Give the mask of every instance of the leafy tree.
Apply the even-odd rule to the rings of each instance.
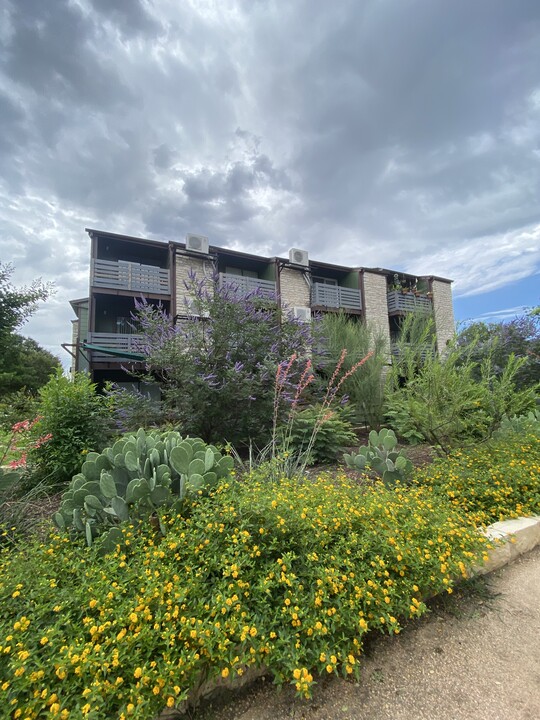
[[[205,285],[192,275],[187,287],[194,299],[185,318],[175,324],[167,314],[147,304],[139,306],[139,322],[145,337],[140,348],[147,358],[147,378],[160,381],[166,412],[175,414],[183,431],[198,436],[208,442],[230,441],[237,444],[249,442],[264,443],[269,439],[273,420],[274,379],[279,363],[293,355],[302,356],[308,352],[311,341],[310,327],[283,316],[273,301],[254,292],[242,297],[233,283],[208,292]]]
[[[488,323],[478,322],[472,323],[463,329],[458,336],[458,345],[465,351],[464,356],[476,363],[478,367],[473,376],[479,379],[479,369],[483,361],[489,359],[492,365],[493,372],[497,377],[501,375],[511,355],[524,360],[516,374],[515,382],[517,387],[532,387],[540,383],[540,308],[536,308],[510,321],[497,323]]]
[[[33,394],[48,381],[51,375],[61,365],[58,358],[40,346],[35,340],[12,333],[10,344],[5,349],[0,372],[0,397],[25,389]]]
[[[15,288],[10,281],[14,268],[9,264],[0,263],[0,395],[23,387],[26,382],[18,380],[27,361],[26,355],[22,357],[23,351],[29,351],[33,356],[31,362],[32,368],[26,379],[32,382],[39,382],[39,376],[43,377],[47,364],[50,368],[52,355],[48,360],[43,354],[36,355],[37,344],[32,341],[26,341],[16,334],[16,330],[36,311],[38,302],[45,299],[50,295],[52,288],[50,284],[45,284],[38,280],[34,281],[30,287]]]

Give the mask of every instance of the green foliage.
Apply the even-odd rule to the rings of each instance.
[[[221,455],[215,447],[206,445],[202,440],[190,438],[183,439],[178,432],[148,432],[141,429],[135,434],[128,434],[100,454],[92,453],[88,454],[79,474],[75,475],[68,489],[64,494],[60,508],[52,519],[60,530],[70,528],[74,535],[82,534],[90,546],[96,537],[104,535],[104,548],[113,549],[122,539],[120,525],[149,519],[161,507],[179,509],[185,499],[215,486],[218,481],[228,475],[233,465],[232,458]],[[160,525],[163,535],[166,530]]]
[[[22,389],[4,396],[0,401],[0,429],[10,432],[13,425],[28,418],[36,417],[37,413],[37,396],[26,389]]]
[[[14,333],[36,310],[38,301],[47,299],[51,292],[52,287],[37,280],[29,287],[16,288],[11,284],[10,279],[13,272],[12,265],[0,263],[0,396],[22,387],[28,382],[32,383],[40,380],[33,377],[42,363],[45,357],[52,358],[50,354],[43,350],[33,341],[25,340]],[[29,366],[25,367],[25,355],[24,350],[29,354]],[[21,375],[25,376],[25,380],[20,379]]]
[[[535,405],[536,392],[534,388],[517,389],[515,383],[517,374],[524,361],[511,355],[501,373],[495,371],[489,358],[479,367],[457,346],[449,346],[443,358],[435,354],[433,344],[419,342],[404,346],[400,355],[390,374],[389,391],[386,402],[386,413],[394,429],[403,437],[412,442],[425,441],[447,453],[456,444],[488,438],[499,425],[503,416],[525,412]]]
[[[356,422],[365,422],[370,428],[378,428],[383,420],[384,386],[382,379],[382,373],[386,360],[385,356],[388,351],[385,338],[377,328],[360,321],[356,322],[342,311],[338,313],[327,313],[322,320],[321,334],[323,338],[323,352],[316,362],[324,376],[330,377],[340,357],[343,347],[348,351],[343,367],[346,372],[360,359],[372,353],[360,373],[355,373],[348,377],[343,386],[343,392],[348,396],[350,408],[354,409]]]
[[[325,463],[335,461],[339,453],[343,451],[345,447],[355,444],[357,439],[351,423],[347,417],[348,412],[344,407],[325,411],[316,404],[294,414],[289,431],[289,437],[287,450],[296,455],[300,455],[307,450],[316,426],[318,426],[316,435],[309,452],[308,464]],[[284,432],[288,432],[285,427]]]
[[[440,458],[431,466],[417,473],[415,480],[418,484],[435,489],[444,499],[463,511],[478,525],[487,525],[495,521],[516,517],[540,514],[540,438],[538,434],[518,431],[491,440],[487,443],[462,451],[456,450],[446,458]]]
[[[370,491],[344,479],[320,477],[310,482],[288,481],[275,485],[255,476],[247,482],[227,481],[216,492],[189,508],[189,513],[162,518],[168,533],[163,540],[147,525],[142,533],[124,527],[125,546],[104,557],[98,546],[87,548],[59,535],[44,545],[32,543],[0,556],[0,644],[3,661],[0,665],[0,685],[8,682],[2,699],[6,707],[16,707],[27,717],[75,708],[87,717],[149,719],[180,703],[205,679],[238,677],[254,666],[266,666],[278,683],[290,683],[302,695],[309,695],[316,679],[336,674],[357,676],[366,632],[399,634],[401,620],[425,613],[424,597],[448,589],[482,554],[488,543],[462,515],[427,488],[388,490],[380,483]]]
[[[43,386],[60,366],[60,362],[57,357],[40,346],[37,342],[30,338],[25,338],[17,334],[12,334],[9,343],[5,350],[0,373],[0,397],[5,398],[6,394],[11,394],[25,390],[35,395],[38,389]]]
[[[537,308],[510,321],[495,323],[474,322],[470,324],[461,330],[457,339],[458,344],[478,368],[486,361],[490,363],[496,376],[501,374],[508,363],[512,355],[524,361],[520,364],[515,376],[515,386],[520,389],[537,386],[540,381],[540,314]],[[479,378],[479,372],[475,377]]]
[[[385,485],[392,486],[399,482],[405,481],[411,474],[413,467],[403,450],[396,450],[397,440],[395,433],[391,430],[384,428],[377,432],[373,430],[369,433],[369,445],[360,447],[358,454],[353,455],[345,454],[344,459],[347,466],[362,471],[373,470],[380,475]]]
[[[117,386],[113,383],[106,383],[104,394],[106,405],[116,427],[121,432],[128,432],[142,428],[161,427],[169,418],[166,417],[161,403],[140,392],[136,392]]]
[[[188,283],[188,291],[193,299],[186,316],[175,325],[169,316],[145,304],[139,309],[139,320],[143,335],[141,348],[147,358],[148,380],[160,380],[166,412],[174,413],[180,426],[192,435],[200,436],[207,442],[230,442],[239,446],[254,443],[261,446],[269,440],[271,429],[273,393],[272,380],[281,359],[296,353],[305,354],[311,343],[309,326],[283,316],[275,301],[252,293],[245,296],[233,285],[225,285],[207,292],[206,281],[198,282],[194,275]]]
[[[52,485],[67,483],[80,468],[87,452],[101,450],[106,443],[108,431],[107,417],[102,397],[97,394],[95,386],[86,374],[78,372],[72,380],[65,377],[59,369],[46,385],[40,389],[38,406],[39,420],[35,428],[36,435],[45,436],[51,435],[50,441],[29,452],[29,459],[35,467],[34,478],[39,480],[47,478]]]

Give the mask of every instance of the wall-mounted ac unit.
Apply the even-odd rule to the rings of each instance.
[[[209,248],[209,242],[208,237],[200,235],[190,234],[186,234],[186,250],[203,254],[208,254]]]
[[[289,250],[289,260],[291,264],[301,265],[307,267],[309,264],[308,252],[304,250],[293,248]]]
[[[196,302],[194,299],[186,297],[184,301],[186,309],[186,315],[192,317],[209,318],[209,310],[205,309],[201,310],[200,306]]]
[[[293,307],[293,317],[301,321],[307,323],[311,321],[311,309],[308,307]]]

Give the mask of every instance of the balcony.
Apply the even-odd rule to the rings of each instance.
[[[395,290],[387,292],[388,313],[393,314],[413,312],[419,312],[431,313],[432,309],[432,303],[431,298],[426,295],[416,295],[413,293],[405,293]]]
[[[276,286],[275,282],[260,279],[256,278],[228,273],[219,273],[219,281],[220,287],[226,285],[235,287],[240,294],[245,295],[249,293],[255,292],[265,297],[269,297],[274,298],[276,294]]]
[[[87,344],[95,345],[119,353],[125,352],[130,353],[140,353],[139,344],[142,336],[134,334],[104,333],[98,333],[94,332],[88,334]],[[113,355],[95,350],[91,350],[91,358],[93,362],[116,362],[121,363],[134,358],[126,357],[120,355]]]
[[[400,343],[394,340],[392,340],[390,345],[391,355],[397,359],[401,359],[410,352],[413,352],[417,360],[425,361],[428,357],[433,356],[434,350],[434,345],[427,344],[416,346],[411,343]]]
[[[314,282],[312,287],[311,304],[315,306],[333,308],[342,308],[346,310],[355,310],[360,311],[362,307],[360,291],[358,289],[354,289]]]
[[[152,265],[146,265],[124,261],[115,261],[92,259],[91,282],[92,286],[101,288],[127,290],[137,292],[164,295],[170,295],[169,271]]]

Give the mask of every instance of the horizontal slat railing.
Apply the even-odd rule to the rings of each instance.
[[[102,333],[95,333],[88,333],[88,343],[94,345],[120,352],[124,351],[136,353],[140,351],[140,342],[142,336],[134,334]],[[91,351],[93,361],[122,362],[122,358],[97,351]]]
[[[391,353],[394,357],[399,358],[406,352],[413,349],[419,359],[424,360],[434,353],[434,349],[432,345],[424,345],[416,347],[410,343],[399,343],[395,341],[391,341]]]
[[[416,311],[431,312],[432,308],[432,303],[430,298],[423,295],[415,295],[412,293],[403,293],[399,291],[391,291],[387,293],[388,311],[389,313],[396,312],[412,312]]]
[[[362,308],[360,291],[356,289],[347,288],[319,283],[314,283],[312,290],[312,306],[318,306],[360,310]]]
[[[113,261],[93,259],[92,264],[92,285],[98,287],[145,292],[156,294],[170,294],[169,270],[155,266],[145,265],[124,261]]]
[[[244,276],[227,273],[220,273],[219,276],[220,286],[226,285],[238,287],[238,293],[247,294],[250,292],[258,291],[265,296],[274,296],[276,292],[276,284],[275,282]]]

